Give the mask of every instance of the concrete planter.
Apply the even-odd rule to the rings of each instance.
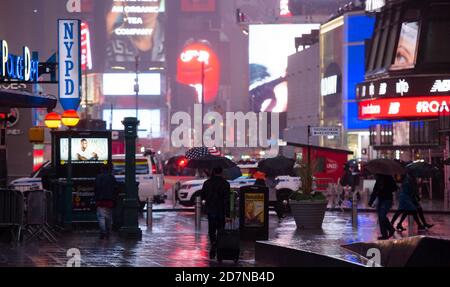
[[[298,229],[321,229],[324,218],[327,205],[327,201],[314,201],[307,200],[303,201],[290,201],[291,213],[296,223]]]

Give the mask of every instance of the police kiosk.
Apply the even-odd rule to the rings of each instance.
[[[69,228],[71,223],[92,222],[97,222],[94,188],[95,186],[95,178],[104,166],[111,167],[112,163],[111,148],[111,131],[75,131],[60,131],[54,132],[54,141],[53,146],[56,152],[54,153],[55,159],[56,174],[58,179],[56,193],[57,217],[58,221]],[[72,193],[68,194],[67,187],[68,169],[69,165],[68,158],[69,152],[71,153],[72,184]],[[71,150],[69,151],[69,138],[71,141]]]

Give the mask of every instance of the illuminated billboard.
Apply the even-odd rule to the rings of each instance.
[[[252,108],[256,112],[262,111],[273,112],[285,112],[287,108],[288,99],[286,75],[288,56],[296,53],[295,42],[295,38],[300,37],[306,34],[310,34],[312,30],[319,29],[320,25],[316,24],[262,24],[260,25],[250,25],[249,30],[249,69],[250,73],[249,78],[250,81],[249,86]]]
[[[440,113],[445,112],[450,113],[450,99],[448,95],[446,96],[442,96],[432,97],[428,96],[420,97],[412,97],[388,98],[363,101],[359,102],[359,118],[364,120],[379,119],[387,119],[396,120],[400,119],[423,118],[438,117]]]
[[[120,0],[104,0],[107,6],[107,11],[105,19],[106,23],[107,42],[106,49],[106,68],[110,68],[121,63],[126,63],[135,62],[135,57],[139,55],[139,60],[143,62],[165,62],[164,38],[165,24],[165,0],[138,1]]]
[[[138,128],[138,138],[155,138],[161,136],[161,111],[158,109],[151,110],[149,109],[138,109],[138,119],[140,122]],[[115,109],[111,110],[105,109],[103,112],[103,119],[106,123],[107,127],[112,127],[113,130],[123,130],[124,126],[122,122],[126,117],[136,117],[136,109]]]
[[[106,96],[129,96],[137,94],[134,89],[136,74],[130,73],[104,73],[103,76],[103,94]],[[156,96],[161,95],[161,75],[158,73],[147,73],[138,75],[139,83],[139,96]]]

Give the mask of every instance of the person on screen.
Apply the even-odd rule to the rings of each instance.
[[[76,153],[77,160],[81,161],[94,160],[98,160],[98,154],[90,149],[89,147],[88,149],[88,142],[86,139],[82,139],[80,142],[80,150]]]
[[[108,40],[106,53],[107,59],[106,64],[108,69],[119,62],[135,62],[135,56],[138,55],[141,61],[148,62],[161,62],[165,61],[164,45],[165,41],[164,36],[164,28],[165,18],[164,14],[165,0],[157,0],[140,3],[142,7],[147,9],[152,8],[158,8],[159,13],[137,13],[127,12],[127,7],[131,6],[135,6],[135,3],[120,2],[110,0],[109,11],[106,16],[106,29]],[[121,5],[124,12],[117,12],[120,11]]]

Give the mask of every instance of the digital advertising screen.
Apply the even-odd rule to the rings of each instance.
[[[107,161],[109,156],[108,142],[108,138],[71,138],[71,159],[72,163],[97,163]],[[68,143],[69,139],[67,138],[60,138],[60,161],[68,161],[69,147]]]
[[[300,37],[306,34],[310,34],[312,30],[317,30],[321,26],[318,24],[262,24],[260,25],[250,25],[249,30],[249,88],[252,106],[253,111],[258,112],[262,111],[269,112],[284,112],[287,110],[288,96],[287,82],[285,77],[287,68],[288,56],[296,53],[295,38]]]
[[[395,60],[394,64],[392,68],[400,69],[404,68],[408,68],[414,66],[416,59],[417,46],[418,36],[418,31],[419,27],[418,22],[406,22],[402,24],[400,35],[396,52]]]
[[[56,153],[55,152],[57,173],[60,178],[66,178],[68,174],[69,137],[71,140],[71,156],[72,176],[75,178],[94,178],[101,171],[102,167],[111,163],[112,151],[111,131],[62,131],[60,132],[55,132],[54,136]]]
[[[106,51],[106,67],[110,68],[121,63],[134,63],[137,55],[140,61],[148,63],[151,62],[165,62],[164,36],[165,30],[165,0],[134,1],[124,0],[104,0],[106,12],[105,18],[107,39]]]

